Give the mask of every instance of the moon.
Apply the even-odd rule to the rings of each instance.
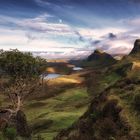
[[[62,23],[63,22],[62,19],[59,19],[59,23]]]

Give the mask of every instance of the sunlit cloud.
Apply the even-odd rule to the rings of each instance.
[[[60,18],[56,18],[56,17],[47,13],[45,13],[35,17],[25,18],[14,17],[4,16],[0,15],[1,20],[0,23],[0,49],[18,49],[22,51],[29,51],[40,52],[37,54],[47,58],[82,58],[86,57],[96,49],[101,49],[108,52],[108,53],[113,54],[118,53],[125,54],[129,53],[133,46],[134,40],[139,37],[140,33],[138,32],[140,20],[139,18],[134,18],[134,20],[127,19],[118,21],[118,23],[126,25],[125,29],[123,26],[109,27],[108,26],[100,28],[83,27],[73,26],[65,22]],[[130,30],[131,25],[135,26]]]

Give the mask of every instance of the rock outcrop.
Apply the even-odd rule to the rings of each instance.
[[[132,50],[129,55],[138,55],[139,54],[140,56],[140,39],[137,39],[134,44],[134,46]]]
[[[16,128],[17,132],[21,137],[25,137],[29,139],[31,135],[31,132],[27,123],[26,117],[23,111],[19,110],[16,115],[15,117],[16,123]]]
[[[0,112],[0,129],[1,131],[5,131],[7,129],[5,128],[11,127],[16,129],[17,133],[17,135],[21,136],[22,137],[28,139],[26,140],[30,140],[31,134],[30,128],[29,127],[27,123],[26,117],[23,111],[20,110],[16,113],[13,112],[12,114],[12,110],[8,109],[1,109]]]
[[[102,59],[106,59],[109,60],[109,59],[113,61],[115,61],[115,60],[112,56],[107,53],[104,52],[100,50],[95,50],[87,59],[87,61],[98,61]]]

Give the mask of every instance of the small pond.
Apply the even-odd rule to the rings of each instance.
[[[57,78],[63,75],[60,74],[49,74],[43,78],[46,80],[48,80]]]
[[[73,67],[74,72],[75,71],[79,71],[84,69],[80,67],[79,67]]]
[[[44,74],[43,76],[45,80],[48,80],[58,78],[64,75],[53,73],[51,74],[45,74],[47,75]],[[74,72],[75,71],[79,71],[83,69],[84,68],[78,67],[73,67]]]

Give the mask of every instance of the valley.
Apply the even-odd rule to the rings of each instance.
[[[140,0],[0,0],[0,140],[140,140]]]
[[[55,77],[48,79],[49,81],[48,82],[49,88],[52,88],[51,93],[56,93],[48,98],[48,96],[45,97],[45,94],[47,95],[50,90],[46,90],[46,92],[47,93],[43,94],[43,99],[40,95],[40,99],[36,98],[26,103],[25,110],[26,115],[28,116],[28,120],[32,127],[34,138],[40,136],[45,139],[49,140],[53,140],[53,138],[61,131],[59,130],[65,129],[71,126],[87,109],[90,101],[90,97],[88,93],[87,94],[87,89],[84,83],[85,79],[84,75],[90,72],[86,70],[74,72],[73,73],[69,75],[63,75],[59,77]],[[57,93],[56,92],[57,89],[59,91],[59,87],[62,91]],[[63,90],[62,90],[62,86],[63,86]]]
[[[30,137],[33,140],[139,140],[140,136],[140,119],[139,121],[140,114],[139,110],[140,88],[140,77],[139,70],[140,72],[139,59],[140,52],[139,50],[140,46],[139,44],[140,40],[135,40],[134,48],[130,54],[125,56],[120,60],[116,60],[110,55],[104,52],[96,50],[87,58],[88,59],[76,61],[77,65],[75,67],[73,60],[71,63],[67,61],[60,62],[48,62],[47,68],[45,64],[43,73],[44,77],[40,79],[39,85],[35,84],[34,90],[29,95],[20,107],[20,118],[14,111],[13,119],[19,119],[25,123],[16,122],[9,120],[8,126],[12,131],[16,129],[17,133],[13,133],[12,135],[16,134],[15,138],[19,140],[23,138],[28,140],[29,136],[27,138],[27,130],[31,130]],[[5,114],[11,111],[13,107],[11,103],[7,101],[10,99],[2,94],[1,95],[1,110],[0,115]],[[12,100],[21,95],[19,91],[13,96]],[[5,83],[9,77],[1,80],[1,83]],[[32,81],[29,88],[29,90],[35,81]],[[5,123],[1,122],[1,129]],[[12,52],[16,54],[21,52]],[[45,62],[41,60],[44,66]],[[24,132],[21,126],[24,126]],[[1,133],[1,137],[3,137],[3,133]],[[18,103],[18,99],[15,103]],[[14,89],[15,92],[17,89]]]

